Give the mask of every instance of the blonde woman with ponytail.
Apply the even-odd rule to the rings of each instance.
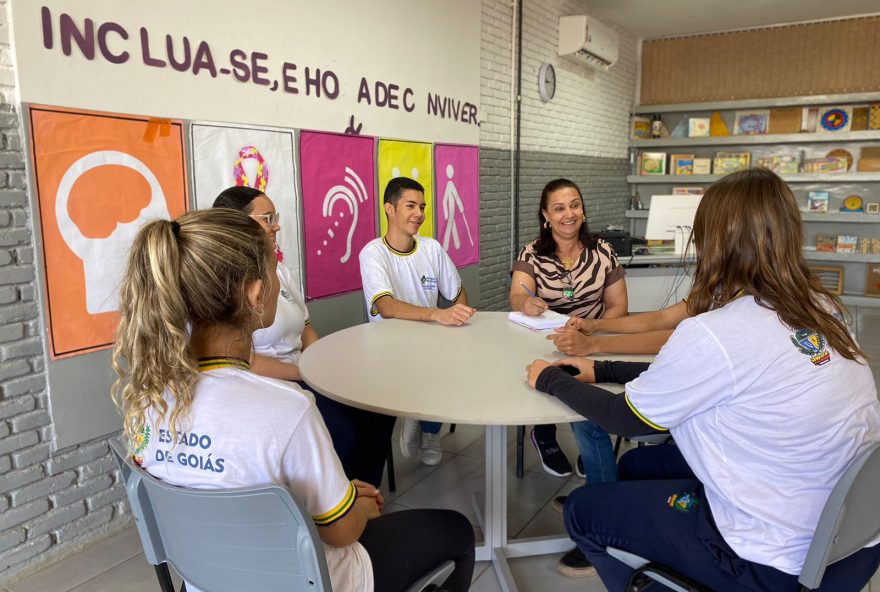
[[[619,461],[618,482],[584,486],[568,495],[564,508],[566,529],[610,590],[623,590],[633,570],[606,553],[611,545],[661,563],[712,590],[794,592],[822,510],[832,490],[855,457],[880,440],[880,406],[872,373],[847,327],[841,302],[812,276],[802,256],[803,235],[798,204],[790,188],[776,174],[761,168],[729,174],[708,187],[696,213],[693,234],[697,253],[696,270],[684,317],[651,365],[567,358],[554,363],[537,360],[528,369],[528,381],[539,390],[553,395],[613,433],[635,435],[669,431],[677,444],[635,448]],[[828,567],[820,590],[840,592],[861,590],[880,565],[880,540],[868,540],[862,549]],[[613,395],[588,383],[615,382],[625,385],[625,395]],[[572,378],[557,366],[575,365],[580,373]]]
[[[149,473],[173,485],[196,488],[229,488],[275,483],[285,485],[313,517],[324,545],[334,591],[404,590],[427,571],[449,559],[457,565],[446,585],[449,591],[468,590],[473,568],[473,530],[463,515],[447,510],[414,510],[382,515],[383,501],[377,489],[366,482],[346,478],[312,398],[290,383],[258,375],[250,371],[253,332],[273,324],[279,292],[274,247],[258,222],[238,211],[221,208],[187,213],[174,221],[156,220],[145,225],[134,240],[120,292],[120,324],[112,361],[118,377],[112,394],[124,417],[123,427],[134,457]]]

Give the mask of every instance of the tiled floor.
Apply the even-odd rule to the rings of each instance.
[[[1,592],[155,592],[158,588],[153,569],[144,559],[137,534],[133,527],[99,542],[31,576],[6,584]],[[482,428],[459,425],[455,433],[443,436],[444,459],[438,467],[423,466],[415,459],[397,461],[397,493],[391,494],[383,487],[389,510],[405,508],[441,507],[459,510],[476,523],[470,495],[484,489],[484,441]],[[510,445],[509,531],[514,536],[528,537],[564,533],[561,516],[549,505],[555,496],[565,494],[584,482],[580,478],[560,479],[543,474],[536,453],[526,442],[525,478],[517,481],[513,474],[515,429],[509,431]],[[511,560],[510,565],[521,592],[558,591],[601,592],[606,590],[598,577],[573,579],[562,576],[556,569],[557,555]],[[472,592],[499,592],[500,588],[494,571],[487,562],[477,563]],[[562,426],[558,439],[571,460],[576,458],[575,445],[570,430]],[[872,582],[874,589],[880,592],[880,571]]]

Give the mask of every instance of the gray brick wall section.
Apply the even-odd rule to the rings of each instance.
[[[597,232],[606,224],[624,225],[624,214],[629,202],[629,187],[625,180],[629,162],[624,158],[603,158],[588,156],[542,152],[522,152],[521,157],[519,220],[519,247],[534,239],[538,230],[537,215],[541,191],[547,182],[556,178],[567,178],[578,184],[584,194],[589,225],[592,232]],[[490,310],[504,310],[508,304],[509,276],[511,254],[510,197],[510,151],[483,148],[480,152],[481,218],[480,307]]]
[[[122,528],[130,522],[130,514],[123,502],[124,491],[118,484],[117,472],[105,441],[90,442],[73,449],[51,451],[52,428],[46,391],[46,359],[41,338],[42,331],[35,280],[34,238],[26,181],[21,125],[11,66],[0,59],[0,566],[0,583],[62,555],[81,544]],[[9,54],[9,3],[0,0],[0,53]]]

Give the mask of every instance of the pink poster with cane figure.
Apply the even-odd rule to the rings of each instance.
[[[363,246],[376,236],[376,210],[374,148],[375,138],[303,131],[300,135],[300,166],[302,186],[306,280],[306,292],[308,300],[359,290],[361,285],[358,255]]]
[[[479,263],[479,148],[474,146],[435,144],[434,154],[435,160],[434,174],[436,185],[435,194],[435,215],[437,222],[437,238],[457,267]]]

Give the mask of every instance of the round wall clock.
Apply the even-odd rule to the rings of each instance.
[[[554,98],[556,90],[556,79],[555,70],[552,64],[546,62],[541,65],[539,72],[539,93],[541,98],[544,102],[548,102]]]

